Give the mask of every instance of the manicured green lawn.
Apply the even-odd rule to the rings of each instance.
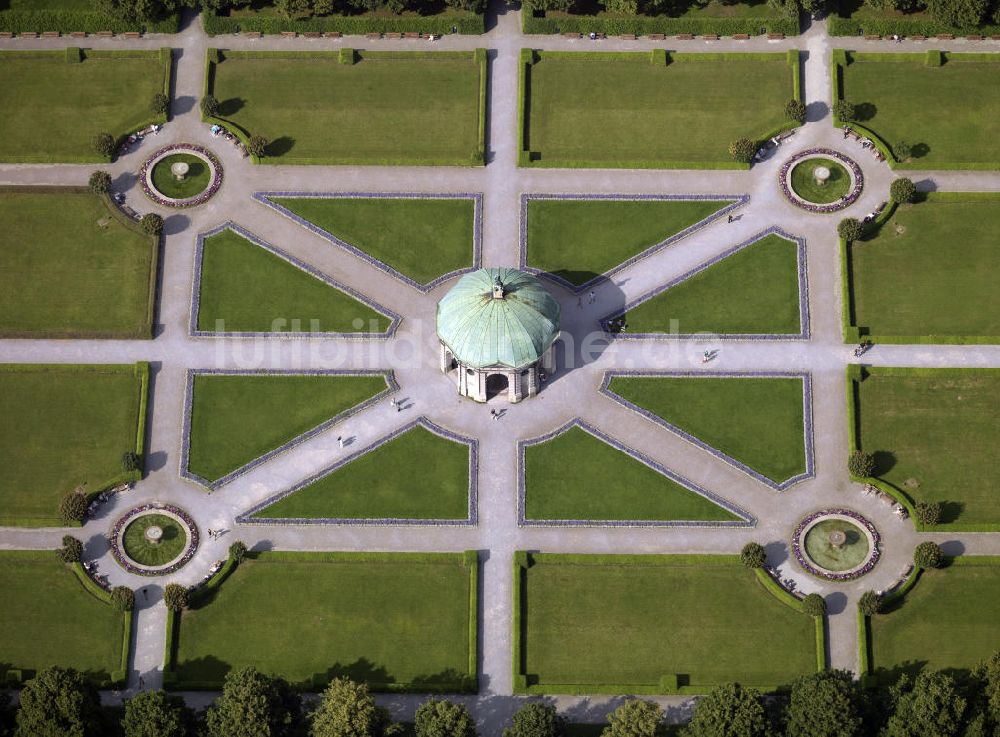
[[[164,196],[175,199],[185,199],[195,196],[207,188],[211,180],[210,168],[201,157],[191,154],[180,153],[165,157],[154,166],[152,174],[153,185]],[[171,169],[173,165],[178,163],[186,163],[189,168],[184,178],[179,180],[173,173]]]
[[[848,248],[854,308],[854,324],[865,328],[873,336],[935,336],[943,342],[977,336],[1000,336],[1000,293],[997,289],[997,275],[1000,271],[1000,255],[996,235],[1000,230],[1000,194],[929,193],[925,202],[900,207],[873,237],[851,244]]]
[[[353,246],[420,283],[426,283],[448,272],[472,266],[475,203],[470,199],[296,198],[275,198],[275,202]]]
[[[356,51],[361,60],[354,64],[339,63],[337,51],[324,56],[281,52],[226,52],[222,63],[215,65],[213,94],[220,100],[219,117],[232,121],[253,135],[263,135],[271,142],[263,162],[279,164],[473,164],[472,153],[480,149],[478,132],[480,117],[480,74],[485,72],[485,65],[474,61],[471,51],[448,54]]]
[[[555,200],[531,199],[528,203],[528,265],[550,272],[577,285],[582,284],[714,213],[730,203],[718,201],[665,201]]]
[[[736,516],[576,426],[575,427],[551,440],[525,448],[525,518],[537,520],[555,519],[568,520],[700,520],[721,521],[738,520]]]
[[[889,612],[870,618],[873,669],[896,669],[915,670],[922,666],[932,669],[969,669],[983,661],[1000,648],[1000,630],[997,626],[997,613],[1000,609],[1000,559],[969,556],[942,570],[926,571],[898,607]],[[974,565],[977,561],[988,565]]]
[[[740,137],[756,138],[784,124],[783,105],[793,96],[792,71],[783,54],[768,55],[767,60],[699,60],[696,55],[673,54],[669,65],[651,64],[648,52],[621,59],[586,53],[551,56],[541,52],[541,60],[528,68],[527,123],[525,146],[541,166],[666,167],[734,165],[727,146]]]
[[[150,119],[149,104],[154,93],[163,91],[169,63],[160,61],[158,51],[88,51],[83,63],[66,63],[64,51],[53,52],[0,51],[0,111],[0,162],[104,162],[103,158],[94,151],[92,143],[96,135],[106,131],[117,138]]]
[[[798,334],[802,328],[800,319],[797,244],[774,235],[769,235],[629,310],[627,316],[627,333],[672,333],[688,334],[701,332],[725,334]]]
[[[734,556],[570,556],[533,554],[534,564],[524,572],[522,620],[525,673],[537,676],[538,684],[558,694],[560,684],[592,685],[599,694],[602,686],[657,689],[661,677],[679,673],[685,685],[707,688],[723,682],[738,681],[744,684],[775,687],[816,670],[815,620],[777,601]]]
[[[198,330],[225,332],[341,332],[346,333],[383,332],[389,327],[390,319],[349,295],[230,230],[225,231],[205,239],[203,248],[198,319]]]
[[[20,193],[0,188],[0,336],[41,338],[81,336],[131,338],[150,338],[153,293],[151,282],[155,251],[150,239],[115,221],[102,201],[89,192]]]
[[[469,446],[439,436],[421,427],[416,427],[373,451],[353,461],[257,513],[254,517],[275,518],[396,518],[429,519],[466,519],[468,515],[469,493]]]
[[[127,525],[123,537],[124,552],[134,561],[147,566],[160,566],[170,562],[179,556],[186,546],[187,536],[182,526],[174,518],[161,514],[148,514],[139,517]],[[146,531],[153,526],[160,527],[162,534],[158,541],[154,542],[147,538]]]
[[[1000,370],[978,369],[909,370],[880,368],[871,370],[868,378],[856,384],[858,401],[859,442],[862,449],[876,454],[876,476],[900,489],[915,500],[937,501],[943,504],[942,522],[963,525],[1000,525],[998,486],[1000,463],[996,451],[1000,438],[996,409],[1000,404]]]
[[[368,682],[378,690],[392,689],[388,685],[453,681],[469,672],[472,577],[462,554],[322,553],[264,553],[242,562],[210,603],[183,614],[178,634],[177,671],[181,681],[219,682],[229,669],[250,665],[296,682],[309,681],[315,674],[342,675]]]
[[[684,377],[619,377],[612,378],[609,389],[634,404],[649,411],[675,426],[778,483],[805,472],[803,382],[800,378]]]
[[[199,374],[194,378],[188,470],[212,483],[229,473],[386,389],[384,376],[253,375]]]
[[[892,147],[903,140],[913,146],[913,158],[900,164],[900,168],[934,169],[951,166],[960,167],[977,164],[1000,168],[1000,137],[995,126],[982,122],[1000,119],[1000,63],[985,61],[962,61],[963,54],[951,53],[942,67],[927,66],[922,55],[902,60],[886,55],[891,61],[869,61],[875,54],[855,55],[855,61],[845,68],[843,77],[844,97],[862,109],[861,123],[873,131]]]
[[[50,551],[8,551],[0,551],[0,588],[5,593],[0,599],[0,664],[7,668],[35,671],[52,666],[71,667],[79,670],[95,681],[105,681],[119,669],[124,631],[123,616],[87,592],[71,570]]]
[[[820,158],[806,160],[796,165],[791,171],[791,185],[794,192],[807,201],[819,204],[831,203],[840,199],[850,191],[850,176],[845,167],[831,159]],[[821,185],[816,179],[815,172],[818,167],[824,167],[829,171],[829,176]]]
[[[4,461],[4,471],[0,478],[0,523],[36,526],[61,526],[58,508],[62,496],[80,485],[89,491],[95,491],[122,475],[121,459],[124,452],[135,450],[138,422],[146,423],[145,417],[139,417],[141,385],[138,368],[128,365],[79,366],[75,365],[30,365],[6,364],[0,366],[0,456]]]

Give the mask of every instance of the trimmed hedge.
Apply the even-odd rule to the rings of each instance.
[[[133,625],[133,611],[129,610],[123,613],[123,635],[119,669],[111,674],[109,682],[100,684],[102,687],[122,685],[127,681],[128,668],[131,649],[131,640]],[[70,569],[76,576],[86,591],[103,603],[113,607],[111,594],[96,583],[85,570],[80,561],[68,564]]]
[[[871,18],[857,19],[832,15],[827,18],[827,31],[830,36],[855,36],[870,35],[889,36],[896,34],[903,36],[923,35],[929,37],[941,34],[951,33],[959,35],[990,35],[1000,33],[1000,25],[984,25],[976,27],[956,29],[929,18],[916,19],[902,18]]]
[[[81,32],[93,33],[110,31],[117,34],[128,32],[167,33],[177,33],[179,28],[180,15],[176,13],[160,20],[146,23],[131,23],[118,16],[110,16],[91,11],[49,10],[2,10],[0,14],[0,31],[8,31],[13,33],[30,32],[49,32],[56,31],[64,33]]]
[[[297,19],[286,19],[277,15],[252,17],[234,17],[218,16],[204,10],[202,16],[204,31],[211,36],[241,32],[258,32],[264,34],[279,34],[283,32],[340,32],[346,35],[360,35],[376,32],[417,32],[425,34],[449,34],[455,27],[458,34],[477,35],[485,33],[485,16],[480,14],[448,12],[430,16],[400,16],[396,17],[348,16],[336,15]]]
[[[554,34],[570,32],[588,33],[595,32],[611,35],[634,34],[638,36],[653,34],[675,35],[680,34],[730,36],[736,34],[758,35],[762,33],[782,33],[788,36],[798,35],[800,31],[798,17],[776,18],[771,17],[751,18],[678,18],[666,16],[610,16],[560,15],[556,17],[534,17],[530,11],[522,10],[522,32],[526,34]]]

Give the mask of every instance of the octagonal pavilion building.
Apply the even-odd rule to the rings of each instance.
[[[459,393],[482,403],[505,392],[510,403],[537,394],[544,373],[551,373],[554,369],[553,343],[559,334],[560,306],[537,278],[513,268],[501,267],[479,269],[461,277],[456,285],[442,298],[437,307],[436,327],[440,345],[440,365],[442,372],[454,375]]]

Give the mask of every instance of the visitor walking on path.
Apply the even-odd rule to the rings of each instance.
[[[589,293],[589,303],[592,304],[596,301],[596,292],[592,290]]]

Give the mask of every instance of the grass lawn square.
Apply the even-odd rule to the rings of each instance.
[[[533,520],[675,520],[734,521],[740,518],[706,498],[579,427],[574,427],[550,440],[525,447],[525,518]]]
[[[139,413],[145,405],[143,376],[146,370],[143,365],[48,365],[2,364],[0,370],[0,456],[4,461],[4,472],[0,478],[0,524],[34,526],[60,526],[59,504],[63,495],[81,485],[88,491],[100,490],[123,475],[121,460],[124,453],[135,450],[137,433],[147,419]]]
[[[190,436],[187,470],[210,484],[385,390],[387,386],[385,375],[259,374],[225,374],[199,373],[193,377],[193,397],[191,403]]]
[[[521,618],[524,673],[537,692],[560,693],[562,687],[576,685],[580,694],[592,685],[594,692],[661,693],[660,678],[677,674],[680,685],[704,690],[728,681],[772,689],[816,670],[815,620],[777,600],[735,556],[606,556],[530,554],[532,564],[521,572]]]
[[[425,284],[444,274],[472,266],[475,231],[475,201],[470,199],[418,198],[371,198],[310,197],[306,198],[274,198],[275,203],[421,284]]]
[[[259,518],[327,518],[466,519],[469,514],[470,449],[468,445],[444,437],[422,427],[415,427],[375,449],[312,481],[302,488],[253,515]]]
[[[1000,426],[997,422],[997,408],[1000,404],[1000,369],[912,369],[868,368],[868,378],[854,384],[857,399],[859,446],[876,456],[875,475],[917,501],[942,502],[942,525],[943,529],[981,529],[984,525],[996,529],[1000,524],[1000,459],[995,451],[1000,441]]]
[[[542,199],[531,198],[528,202],[528,265],[551,273],[578,286],[583,284],[710,216],[730,203],[722,201],[686,200],[632,200]]]
[[[763,54],[751,59],[712,54],[710,59],[699,59],[697,54],[670,54],[670,64],[652,64],[648,52],[631,54],[555,53],[536,52],[541,58],[527,69],[525,150],[531,150],[533,163],[544,166],[707,168],[738,168],[727,150],[733,140],[743,137],[755,139],[785,124],[782,107],[793,95],[792,69],[783,54]]]
[[[160,60],[159,51],[86,51],[84,62],[67,64],[64,50],[54,51],[0,51],[0,111],[0,162],[31,162],[102,163],[106,160],[93,150],[93,140],[99,133],[106,132],[116,137],[127,133],[150,120],[149,104],[155,92],[163,92],[170,63]]]
[[[851,243],[848,247],[855,324],[877,339],[934,336],[936,342],[957,342],[979,339],[1000,343],[1000,293],[997,289],[997,276],[1000,272],[1000,256],[996,236],[1000,229],[1000,193],[928,193],[926,201],[897,208],[895,214],[872,237]]]
[[[33,671],[52,666],[73,667],[97,682],[105,681],[120,668],[124,631],[124,618],[111,607],[87,592],[72,571],[50,551],[0,551],[0,586],[5,594],[0,599],[0,667]]]
[[[308,682],[318,673],[329,677],[341,675],[369,683],[377,691],[411,684],[422,685],[433,691],[435,685],[454,683],[468,676],[470,663],[475,663],[475,608],[477,563],[468,563],[465,554],[319,553],[262,553],[244,561],[219,589],[211,601],[182,614],[179,630],[175,665],[180,682],[218,683],[230,669],[250,665],[297,683]]]
[[[772,234],[689,276],[627,311],[627,333],[664,333],[687,334],[701,333],[732,334],[799,334],[802,329],[799,299],[798,244]]]
[[[762,378],[758,377],[630,376],[615,376],[609,384],[609,391],[653,414],[778,484],[806,472],[804,425],[803,379],[796,377]]]
[[[924,571],[915,586],[898,605],[888,612],[871,618],[872,666],[877,674],[899,670],[916,671],[922,666],[932,669],[971,669],[1000,648],[1000,630],[997,626],[997,613],[1000,609],[1000,557],[962,556],[945,569]]]
[[[156,246],[151,238],[130,229],[111,217],[103,201],[89,192],[70,189],[57,193],[31,193],[0,189],[0,337],[66,337],[150,338],[155,286]]]
[[[843,70],[843,96],[860,108],[859,122],[869,128],[892,148],[902,141],[908,142],[913,150],[912,159],[899,164],[900,168],[930,169],[943,168],[1000,168],[1000,80],[1000,58],[990,61],[982,61],[983,56],[948,53],[943,67],[926,66],[924,55],[853,54],[853,61]]]
[[[227,229],[203,240],[197,326],[199,331],[238,332],[288,332],[292,331],[354,333],[368,332],[379,333],[388,329],[390,319],[349,294],[338,289],[232,230]]]
[[[338,52],[320,53],[224,51],[222,63],[214,64],[213,94],[220,102],[219,117],[233,122],[253,135],[262,135],[270,141],[263,163],[286,164],[350,164],[473,165],[473,152],[482,152],[479,130],[484,103],[480,97],[481,75],[485,74],[485,61],[475,61],[473,52],[383,52],[355,51],[359,59],[355,64],[340,63]]]

